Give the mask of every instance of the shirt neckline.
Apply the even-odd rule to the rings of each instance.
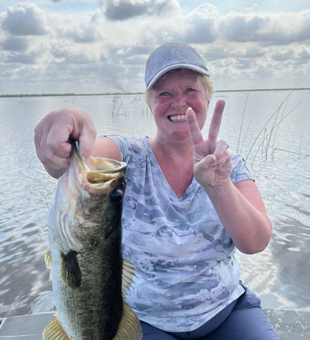
[[[180,199],[177,195],[168,182],[161,168],[149,143],[147,139],[149,137],[143,137],[143,142],[154,165],[155,165],[157,174],[159,175],[161,179],[163,184],[166,188],[170,198],[174,201],[176,201],[181,202],[185,200],[189,197],[191,197],[191,193],[197,190],[198,188],[198,183],[195,178],[194,175],[190,184],[185,191],[182,197]]]

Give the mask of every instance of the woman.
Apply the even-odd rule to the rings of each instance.
[[[128,297],[128,302],[140,319],[145,340],[192,339],[242,339],[265,340],[277,338],[261,308],[259,299],[239,282],[239,269],[234,254],[235,247],[241,251],[250,254],[262,251],[269,243],[272,227],[259,192],[242,158],[238,156],[231,156],[226,141],[217,141],[224,107],[224,101],[217,102],[210,124],[208,138],[204,141],[201,131],[205,123],[213,90],[208,71],[201,57],[191,46],[181,43],[168,43],[157,48],[150,56],[146,64],[145,77],[148,104],[153,115],[157,129],[156,136],[149,138],[124,138],[120,136],[97,137],[95,129],[90,117],[80,109],[66,109],[48,114],[35,128],[35,142],[38,156],[51,176],[58,177],[69,167],[71,147],[68,141],[69,137],[79,140],[82,154],[85,158],[91,154],[128,162],[126,195],[124,199],[123,222],[123,254],[137,266],[137,279]]]

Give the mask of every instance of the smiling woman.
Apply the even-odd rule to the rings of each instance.
[[[82,157],[86,158],[90,155],[120,160],[128,164],[126,174],[127,185],[124,199],[122,220],[123,232],[123,256],[136,266],[136,277],[133,285],[126,298],[128,303],[139,319],[144,333],[143,340],[166,339],[240,339],[269,340],[277,338],[260,306],[260,299],[240,282],[239,268],[235,255],[236,248],[245,253],[256,253],[264,250],[270,240],[272,227],[259,192],[243,158],[229,154],[227,141],[218,139],[225,102],[221,99],[216,105],[210,122],[208,138],[204,138],[201,131],[206,122],[212,91],[211,83],[203,78],[210,75],[203,60],[194,48],[185,43],[167,43],[159,47],[150,55],[145,67],[145,84],[149,94],[149,107],[154,116],[156,131],[153,137],[125,137],[118,135],[97,136],[91,117],[81,109],[65,109],[50,113],[35,128],[35,143],[38,156],[50,175],[58,177],[65,172],[69,165],[71,149],[68,139],[79,140]]]

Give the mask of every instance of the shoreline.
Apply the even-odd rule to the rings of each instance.
[[[132,93],[128,92],[127,93],[119,92],[120,93],[117,92],[113,93],[84,93],[86,94],[80,93],[63,93],[55,94],[57,93],[49,94],[4,94],[0,95],[0,98],[5,98],[28,97],[47,97],[68,96],[112,96],[119,95],[117,96],[126,95],[142,95],[145,93],[143,92],[136,92]],[[310,90],[310,88],[306,87],[304,88],[286,88],[264,89],[237,89],[221,90],[217,90],[213,91],[216,93],[223,92],[245,92],[276,91],[297,91]]]

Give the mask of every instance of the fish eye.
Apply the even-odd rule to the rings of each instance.
[[[117,203],[122,201],[123,197],[123,193],[122,190],[118,189],[114,190],[110,193],[110,198],[112,201]]]

